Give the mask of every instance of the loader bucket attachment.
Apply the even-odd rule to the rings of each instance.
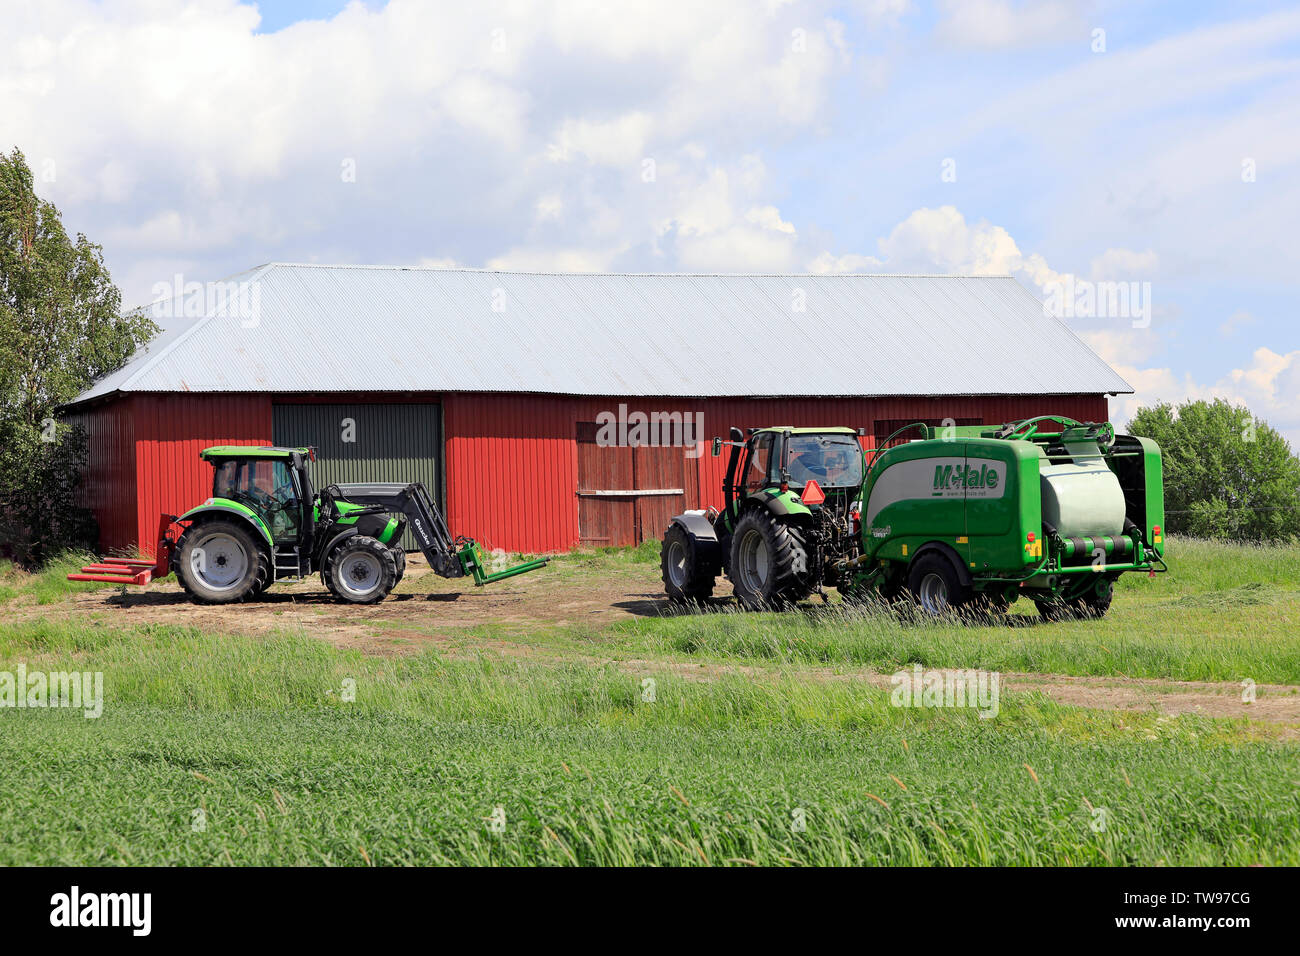
[[[176,516],[161,514],[159,521],[154,561],[113,557],[103,558],[100,562],[82,567],[80,573],[67,574],[67,580],[88,581],[144,586],[155,580],[165,577],[170,573],[170,559],[176,543],[167,533]]]

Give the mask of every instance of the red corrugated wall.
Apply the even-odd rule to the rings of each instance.
[[[223,444],[271,445],[271,399],[265,395],[160,395],[142,394],[133,396],[136,478],[138,509],[135,538],[151,554],[159,513],[179,514],[211,496],[212,468],[197,457],[205,447]]]
[[[727,399],[599,398],[505,394],[463,393],[426,397],[443,403],[447,520],[454,534],[473,536],[489,547],[528,552],[567,550],[579,539],[576,425],[627,404],[629,411],[703,413],[703,436],[725,435],[729,425],[844,425],[872,432],[876,420],[970,418],[997,423],[1043,414],[1063,414],[1082,420],[1106,420],[1108,403],[1104,394],[1044,397]],[[85,497],[101,523],[101,549],[107,552],[141,543],[150,551],[159,512],[180,513],[210,495],[211,469],[197,458],[202,448],[218,444],[270,444],[272,440],[271,396],[137,394],[70,416],[86,425],[91,438],[91,465]],[[718,506],[726,457],[713,459],[706,451],[698,460],[700,495],[689,507]]]
[[[99,525],[101,554],[115,553],[132,547],[137,539],[137,501],[133,399],[128,397],[67,416],[67,422],[85,427],[88,439],[88,467],[84,479],[81,495],[82,503],[94,513]]]
[[[567,550],[579,541],[575,423],[594,420],[603,410],[616,413],[621,402],[629,411],[702,413],[705,438],[725,434],[730,424],[743,427],[781,424],[795,426],[840,425],[866,429],[870,437],[876,420],[909,419],[979,418],[986,423],[999,423],[1045,414],[1062,414],[1081,420],[1106,420],[1108,413],[1106,395],[1028,397],[732,399],[690,399],[638,398],[597,399],[534,395],[462,393],[443,396],[448,522],[454,533],[475,537],[489,547],[528,552]],[[698,458],[700,498],[689,507],[720,506],[725,457],[713,459],[707,450]]]

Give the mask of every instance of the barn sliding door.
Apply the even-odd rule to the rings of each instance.
[[[277,446],[315,446],[318,459],[312,467],[312,481],[317,489],[334,482],[422,482],[442,508],[442,445],[440,405],[431,403],[364,404],[360,403],[304,404],[275,403],[272,409],[272,439]],[[409,531],[403,543],[406,550],[417,550]]]
[[[696,458],[687,458],[683,447],[627,446],[601,446],[596,443],[597,424],[579,422],[577,426],[579,529],[581,546],[632,546],[648,538],[659,539],[672,515],[685,511],[686,501],[698,498],[698,467]]]

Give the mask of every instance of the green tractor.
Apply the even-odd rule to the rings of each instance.
[[[724,506],[721,511],[692,511],[674,517],[665,534],[661,551],[662,576],[668,597],[677,602],[699,601],[711,596],[719,573],[729,576],[739,604],[750,609],[791,604],[840,581],[840,559],[856,551],[852,512],[863,479],[865,459],[855,431],[849,428],[765,428],[752,430],[747,440],[740,429],[732,427],[728,443],[715,437],[712,451],[716,458],[726,444],[731,450],[723,486]]]
[[[1044,618],[1101,617],[1109,608],[1115,583],[1124,572],[1164,572],[1162,457],[1151,439],[1117,434],[1110,423],[1083,423],[1061,416],[1042,416],[997,426],[906,426],[884,440],[869,462],[851,428],[801,428],[731,429],[731,442],[714,439],[714,455],[730,444],[722,510],[688,512],[673,518],[662,544],[662,574],[668,598],[681,603],[709,598],[719,573],[728,574],[739,603],[746,608],[782,607],[833,585],[849,600],[873,594],[889,602],[910,595],[925,613],[938,614],[961,608],[1000,612],[1022,596],[1033,601]],[[910,431],[917,434],[911,441],[893,442]]]
[[[227,604],[258,596],[276,581],[297,580],[318,572],[329,591],[340,601],[365,605],[382,601],[403,578],[407,560],[401,542],[408,527],[433,571],[444,577],[471,576],[476,586],[518,575],[546,565],[545,557],[491,574],[481,547],[471,539],[453,538],[438,507],[422,483],[336,483],[314,492],[309,467],[316,457],[311,448],[221,446],[206,449],[199,456],[214,467],[212,497],[180,516],[162,515],[154,563],[109,557],[70,579],[142,584],[173,571],[190,598],[201,603]],[[181,529],[178,537],[172,537],[172,525]]]

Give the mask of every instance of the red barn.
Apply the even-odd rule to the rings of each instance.
[[[845,425],[858,428],[868,446],[907,422],[999,423],[1054,412],[1085,420],[1107,419],[1107,397],[1132,389],[1012,277],[543,274],[413,268],[272,264],[203,288],[185,289],[153,309],[165,331],[123,369],[104,378],[64,409],[66,417],[87,427],[91,445],[85,494],[100,523],[102,551],[151,545],[160,512],[180,513],[210,494],[210,468],[198,459],[200,449],[221,443],[316,446],[316,481],[423,480],[439,499],[453,531],[511,551],[556,551],[582,544],[620,545],[660,536],[669,514],[719,504],[723,460],[708,455],[707,442],[733,425]]]

